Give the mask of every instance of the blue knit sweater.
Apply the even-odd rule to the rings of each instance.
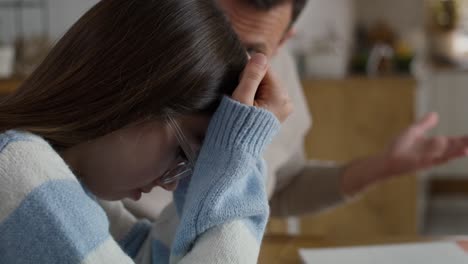
[[[0,263],[113,263],[256,263],[269,211],[264,185],[264,165],[260,158],[262,151],[279,127],[279,123],[271,113],[257,108],[243,105],[225,97],[211,122],[191,179],[181,182],[174,195],[175,205],[166,209],[161,219],[153,223],[138,220],[110,206],[104,211],[94,198],[80,183],[59,155],[41,138],[26,132],[10,131],[0,134]],[[109,224],[108,215],[112,216],[113,222]]]

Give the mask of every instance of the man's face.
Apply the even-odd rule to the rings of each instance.
[[[284,42],[289,37],[290,33],[289,27],[292,16],[292,2],[288,1],[268,11],[260,10],[247,4],[241,0],[218,0],[220,6],[228,17],[234,29],[249,52],[259,52],[264,54],[270,58],[275,54],[277,50]]]

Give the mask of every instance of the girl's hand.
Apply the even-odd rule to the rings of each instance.
[[[277,79],[272,74],[269,68],[267,59],[265,55],[258,53],[253,55],[246,66],[242,75],[239,85],[234,92],[232,96],[233,99],[243,104],[250,106],[254,106],[265,109],[273,113],[282,124],[292,112],[293,108],[291,100],[286,90],[282,88]]]

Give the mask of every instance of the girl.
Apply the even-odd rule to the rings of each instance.
[[[267,72],[267,62],[263,55],[255,55],[247,64],[247,55],[222,15],[209,0],[103,0],[84,15],[57,44],[46,59],[15,93],[0,102],[0,256],[0,263],[131,263],[135,261],[151,263],[255,263],[268,215],[268,206],[263,183],[264,166],[260,160],[262,150],[290,111],[289,99]],[[127,197],[137,199],[157,185],[173,191],[180,181],[176,194],[177,218],[171,221],[177,227],[169,239],[160,224],[136,221],[126,214],[113,218],[119,220],[110,227],[106,215],[95,199],[118,200]],[[205,139],[200,151],[195,149]]]

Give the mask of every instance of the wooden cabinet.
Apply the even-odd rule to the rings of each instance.
[[[358,78],[350,78],[343,80],[308,80],[303,83],[305,93],[313,119],[313,126],[306,140],[306,149],[310,159],[332,160],[342,163],[381,151],[390,140],[413,122],[416,81],[410,78],[380,78],[376,79]],[[407,175],[372,188],[365,193],[349,202],[316,215],[299,219],[299,230],[301,235],[309,235],[317,237],[329,237],[340,240],[346,240],[358,237],[363,239],[386,236],[411,236],[417,233],[417,199],[418,183],[415,175]],[[284,232],[288,223],[280,220],[272,220],[269,226],[271,232]]]
[[[0,96],[4,96],[12,92],[16,89],[18,88],[21,83],[21,80],[17,79],[8,79],[4,80],[0,80]]]

